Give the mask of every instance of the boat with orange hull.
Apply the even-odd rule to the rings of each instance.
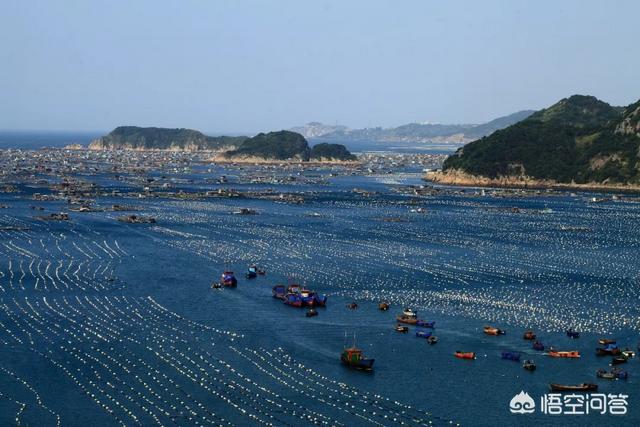
[[[473,360],[476,359],[476,355],[475,352],[468,352],[456,351],[453,355],[457,358],[469,360]]]

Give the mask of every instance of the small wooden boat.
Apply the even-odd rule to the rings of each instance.
[[[306,317],[313,317],[318,315],[318,311],[313,308],[309,308],[306,313]]]
[[[380,302],[378,305],[378,309],[382,311],[386,311],[390,308],[390,304],[387,302]]]
[[[600,347],[596,348],[596,354],[599,356],[609,356],[607,355],[615,356],[620,354],[621,352],[619,348],[618,348],[616,344],[609,344],[604,347]]]
[[[592,391],[597,391],[598,389],[597,384],[585,383],[580,384],[576,385],[564,385],[551,383],[550,386],[551,391],[557,392],[570,391],[574,392],[585,391],[585,392]]]
[[[570,338],[576,339],[580,337],[580,333],[572,329],[568,329],[567,331],[566,329],[566,335]]]
[[[525,360],[523,363],[523,367],[525,370],[532,371],[536,370],[537,367],[534,361],[532,360]]]
[[[438,340],[437,336],[433,336],[433,335],[427,338],[427,342],[431,345],[437,344]]]
[[[521,356],[520,353],[509,351],[503,351],[501,354],[501,358],[505,360],[519,361]]]
[[[599,344],[605,346],[611,344],[616,344],[617,341],[613,339],[601,338],[598,341]]]
[[[431,333],[433,332],[420,330],[415,332],[416,337],[428,339],[433,334]]]
[[[627,363],[628,359],[627,357],[620,355],[621,356],[616,356],[612,358],[611,365],[616,365],[620,364]]]
[[[533,349],[537,351],[542,351],[545,349],[544,345],[540,342],[539,341],[535,341],[532,346]]]
[[[457,358],[463,359],[472,360],[476,359],[476,355],[475,352],[465,352],[457,351],[453,355]]]
[[[341,362],[350,368],[367,371],[372,371],[375,359],[369,359],[364,357],[362,350],[355,347],[352,347],[344,349],[341,355]]]
[[[503,335],[507,332],[501,329],[489,326],[484,326],[483,330],[485,334],[495,336],[499,335]]]
[[[636,353],[632,350],[627,348],[621,352],[622,355],[628,358],[630,358],[635,357]]]
[[[536,339],[536,335],[533,331],[529,330],[524,333],[523,338],[525,340],[534,340]]]
[[[409,330],[410,329],[406,326],[404,326],[399,324],[394,328],[395,330],[396,331],[402,333],[407,333]]]
[[[418,319],[416,318],[403,315],[401,315],[396,317],[397,322],[413,325],[415,325],[418,321]]]
[[[551,350],[547,353],[550,357],[559,358],[580,358],[580,353],[577,351],[559,351]]]
[[[605,379],[613,380],[617,378],[615,374],[611,372],[609,372],[603,369],[599,369],[596,371],[596,375],[598,378]]]

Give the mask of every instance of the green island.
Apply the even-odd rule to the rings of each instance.
[[[220,158],[236,161],[252,161],[256,160],[275,161],[301,161],[305,162],[342,161],[355,161],[356,157],[348,151],[344,145],[323,143],[310,147],[306,139],[300,133],[284,130],[275,132],[261,133],[244,141],[235,149],[227,151],[221,154]]]
[[[227,136],[208,136],[198,131],[190,129],[178,128],[141,127],[133,126],[119,126],[108,134],[91,142],[88,148],[96,150],[106,149],[137,150],[166,150],[185,151],[216,150],[227,149],[242,143],[248,137],[242,136],[237,137]]]
[[[519,122],[468,144],[458,150],[444,162],[443,170],[427,173],[427,179],[442,183],[466,185],[541,186],[558,184],[582,187],[628,186],[640,188],[640,100],[626,107],[614,107],[592,96],[574,95],[538,112]]]

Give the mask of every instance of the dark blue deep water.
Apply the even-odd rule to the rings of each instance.
[[[625,366],[629,380],[607,381],[595,378],[597,368],[608,368],[609,359],[595,356],[596,339],[606,336],[634,349],[638,346],[640,275],[640,203],[623,199],[590,204],[588,194],[497,196],[448,191],[432,196],[408,196],[400,185],[420,183],[417,172],[385,176],[331,178],[326,184],[273,185],[276,191],[300,191],[306,201],[301,205],[254,199],[98,199],[98,205],[131,204],[157,219],[157,224],[125,224],[115,221],[120,212],[71,213],[70,222],[36,221],[31,205],[45,206],[45,214],[68,209],[63,202],[34,202],[29,195],[43,190],[21,185],[19,192],[0,194],[0,273],[0,425],[9,425],[310,425],[433,425],[638,425],[640,421],[640,357],[632,358]],[[628,415],[514,415],[509,412],[509,400],[522,390],[538,401],[551,382],[571,384],[595,382],[603,393],[628,394]],[[271,297],[271,286],[293,280],[328,295],[328,305],[313,319]],[[395,316],[408,305],[426,320],[435,321],[439,343],[430,347],[423,339],[393,331]],[[338,358],[346,336],[376,360],[374,373],[355,372],[340,365]],[[580,350],[582,357],[576,360],[553,359],[533,350],[521,334],[531,327],[543,343],[564,350]],[[173,189],[217,188],[205,174],[175,177]],[[517,363],[500,359],[502,350],[518,351],[537,362],[538,370],[528,373]],[[237,289],[211,289],[225,267],[235,270],[241,280]],[[251,262],[259,264],[268,274],[250,282],[241,276]],[[507,335],[495,337],[481,333],[486,323],[506,329]],[[469,361],[453,358],[454,350],[476,351],[478,360]],[[244,216],[230,214],[239,206],[257,210],[257,215]],[[580,339],[569,339],[563,331],[571,327],[581,331]],[[101,184],[127,190],[127,185],[104,178]],[[376,304],[384,299],[392,305],[388,312],[379,311]],[[268,185],[234,183],[234,188],[262,188]],[[359,304],[357,311],[345,308],[352,300]],[[373,192],[365,195],[352,191],[355,187]],[[227,176],[242,175],[243,171],[229,170]],[[411,212],[421,206],[427,213]]]

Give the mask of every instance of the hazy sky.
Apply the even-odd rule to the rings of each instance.
[[[286,128],[311,121],[345,124],[352,127],[388,126],[425,121],[449,123],[481,122],[522,109],[539,109],[573,93],[591,94],[618,106],[640,99],[640,1],[534,0],[475,1],[429,0],[404,1],[218,0],[140,0],[76,1],[0,0],[0,129],[107,130],[122,124],[193,128],[211,132],[249,132]]]

